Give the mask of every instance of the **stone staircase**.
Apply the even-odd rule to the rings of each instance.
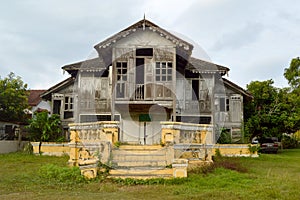
[[[156,178],[168,178],[173,176],[173,169],[166,167],[171,165],[172,159],[172,154],[167,147],[162,147],[159,145],[121,145],[120,147],[112,150],[112,165],[113,169],[110,172],[110,177],[115,178],[133,178],[137,179]]]

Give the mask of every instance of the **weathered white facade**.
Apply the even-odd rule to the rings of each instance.
[[[174,121],[201,124],[213,124],[216,130],[223,128],[229,129],[235,141],[240,139],[243,119],[243,101],[252,97],[251,95],[238,86],[221,77],[228,73],[228,68],[192,57],[193,45],[168,32],[147,20],[142,20],[94,46],[98,54],[97,58],[63,66],[63,69],[70,73],[70,78],[52,87],[43,94],[43,98],[52,102],[52,113],[60,114],[66,129],[68,124],[72,122],[119,121],[120,125],[119,137],[120,141],[135,144],[159,144],[161,140],[161,121]]]

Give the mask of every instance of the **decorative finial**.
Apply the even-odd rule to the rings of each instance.
[[[144,15],[144,19],[143,26],[143,30],[145,30],[145,22],[146,24],[145,19],[145,12]]]

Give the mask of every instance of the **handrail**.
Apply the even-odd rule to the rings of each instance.
[[[144,84],[136,84],[135,93],[135,100],[144,100]]]

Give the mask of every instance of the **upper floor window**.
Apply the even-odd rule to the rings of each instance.
[[[172,62],[156,62],[156,81],[172,81]]]
[[[65,105],[64,110],[64,119],[73,118],[74,103],[73,98],[74,97],[69,96],[65,96],[65,100],[64,105]]]
[[[117,75],[117,80],[120,81],[127,81],[127,62],[118,62],[116,63]]]
[[[225,98],[224,97],[220,98],[220,111],[223,112],[228,112],[229,110],[229,98]]]
[[[149,56],[150,57],[151,56],[152,58],[153,54],[153,48],[138,48],[140,49],[136,49],[136,56]]]
[[[67,96],[65,98],[65,111],[69,111],[73,110],[73,97]]]

